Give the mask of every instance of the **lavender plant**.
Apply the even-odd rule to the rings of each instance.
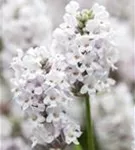
[[[78,121],[74,120],[72,116],[69,114],[67,109],[72,101],[77,101],[81,98],[86,104],[86,116],[87,142],[87,150],[94,150],[93,124],[92,121],[91,116],[90,97],[104,90],[108,90],[110,85],[114,83],[108,76],[110,69],[116,69],[114,63],[116,63],[118,58],[117,49],[113,39],[113,29],[112,29],[108,19],[109,15],[103,6],[96,4],[90,9],[80,11],[78,2],[72,1],[66,6],[66,13],[64,16],[64,22],[54,31],[52,43],[49,49],[43,47],[31,48],[24,52],[22,50],[18,50],[18,56],[14,58],[11,65],[14,71],[14,78],[12,78],[14,98],[20,105],[24,111],[28,113],[29,117],[33,119],[33,134],[32,139],[33,143],[33,147],[39,144],[46,146],[49,148],[59,148],[63,149],[68,145],[72,143],[78,145],[79,143],[78,139],[82,134],[83,132]]]

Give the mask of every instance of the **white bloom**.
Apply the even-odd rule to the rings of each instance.
[[[78,140],[76,139],[79,138],[81,134],[80,129],[81,128],[77,125],[70,123],[72,124],[69,124],[65,129],[64,127],[64,132],[66,140],[67,143],[70,144],[73,142],[75,144],[79,144]]]
[[[64,129],[72,123],[72,118],[68,117],[67,108],[66,110],[67,105],[70,101],[75,99],[72,93],[69,85],[67,82],[67,77],[64,71],[67,66],[64,62],[66,60],[60,55],[56,55],[49,53],[45,47],[40,47],[36,48],[31,48],[24,53],[21,51],[19,51],[19,55],[13,59],[13,63],[11,65],[15,73],[12,82],[14,87],[13,91],[14,95],[14,98],[19,104],[23,109],[23,110],[27,112],[31,118],[35,117],[35,122],[33,122],[33,130],[32,135],[33,147],[37,144],[45,145],[49,143],[50,144],[58,138],[62,134],[65,138],[66,134],[63,135]],[[73,142],[80,136],[75,136]],[[76,125],[75,121],[73,125]]]
[[[54,53],[58,53],[62,54],[65,58],[64,62],[66,62],[67,66],[65,71],[68,76],[68,80],[71,85],[75,85],[80,88],[82,93],[85,93],[89,91],[89,94],[97,91],[101,91],[104,88],[110,86],[107,82],[109,72],[110,68],[115,69],[117,68],[113,65],[118,61],[118,55],[116,47],[114,42],[113,31],[110,25],[108,18],[109,17],[108,13],[103,6],[96,4],[89,10],[85,10],[79,11],[78,9],[79,7],[74,4],[74,1],[71,1],[66,8],[66,13],[64,17],[72,20],[67,23],[67,19],[64,19],[64,23],[60,25],[60,27],[55,30],[53,36],[54,37],[52,45],[52,50]],[[76,22],[74,25],[71,23]],[[72,21],[75,19],[77,21]],[[86,89],[87,86],[87,91]]]
[[[47,116],[46,121],[50,123],[51,122],[56,122],[60,121],[61,117],[61,116],[63,113],[61,109],[61,107],[60,109],[57,105],[57,107],[47,107],[47,110],[46,110],[49,115]]]
[[[51,89],[47,91],[46,96],[44,100],[44,104],[51,106],[55,106],[53,107],[57,106],[58,101],[59,102],[61,103],[62,100],[61,93],[60,91],[54,88],[51,88]]]

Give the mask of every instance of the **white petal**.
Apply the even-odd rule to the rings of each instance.
[[[88,87],[89,86],[85,85],[81,88],[80,93],[83,94],[84,94],[88,92]]]
[[[42,87],[37,87],[36,89],[35,87],[34,93],[37,95],[41,95],[43,91]]]

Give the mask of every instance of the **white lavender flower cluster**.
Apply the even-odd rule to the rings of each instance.
[[[113,40],[113,31],[109,23],[108,18],[109,14],[108,13],[103,6],[100,6],[96,3],[90,10],[86,10],[78,11],[79,7],[78,3],[72,1],[66,8],[66,13],[64,17],[64,23],[60,25],[60,27],[55,30],[53,36],[54,38],[52,46],[52,51],[55,53],[60,53],[65,57],[67,66],[66,71],[68,77],[69,83],[70,83],[80,88],[81,95],[88,92],[90,94],[94,92],[99,91],[106,87],[108,88],[108,80],[108,76],[110,68],[116,69],[115,68],[114,64],[118,58],[116,46]]]
[[[67,78],[61,67],[61,63],[64,58],[59,55],[54,56],[44,47],[34,48],[29,49],[25,54],[23,51],[19,50],[19,56],[13,59],[12,67],[15,72],[15,78],[13,79],[14,89],[14,97],[21,106],[25,110],[30,114],[37,120],[38,124],[35,122],[34,135],[35,137],[33,138],[34,144],[38,143],[43,144],[50,143],[61,135],[65,139],[66,143],[70,144],[71,142],[78,143],[77,138],[81,135],[80,126],[69,118],[66,112],[66,107],[68,107],[68,103],[74,98],[73,94],[70,91],[70,85],[66,82]]]
[[[109,87],[109,81],[108,76],[110,68],[115,69],[114,63],[117,61],[117,51],[113,39],[113,31],[110,26],[108,20],[108,14],[103,6],[96,4],[89,10],[78,11],[79,7],[78,3],[72,0],[66,7],[66,13],[64,17],[64,23],[54,31],[52,44],[50,50],[43,47],[32,48],[25,52],[19,50],[18,56],[13,59],[12,66],[15,73],[15,76],[12,81],[14,85],[14,97],[24,110],[35,120],[33,134],[33,147],[38,143],[43,145],[50,144],[50,147],[63,147],[67,144],[73,143],[78,144],[77,138],[81,137],[80,125],[68,114],[67,109],[71,101],[75,101],[79,99],[79,96],[82,96],[88,93],[90,95]]]

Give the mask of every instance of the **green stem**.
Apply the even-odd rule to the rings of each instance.
[[[74,145],[74,150],[82,150],[82,149],[81,145]]]
[[[88,149],[86,150],[95,150],[94,146],[94,142],[93,129],[92,121],[91,114],[91,108],[89,99],[89,95],[87,93],[85,97],[86,111],[86,123],[87,137],[87,141]]]

